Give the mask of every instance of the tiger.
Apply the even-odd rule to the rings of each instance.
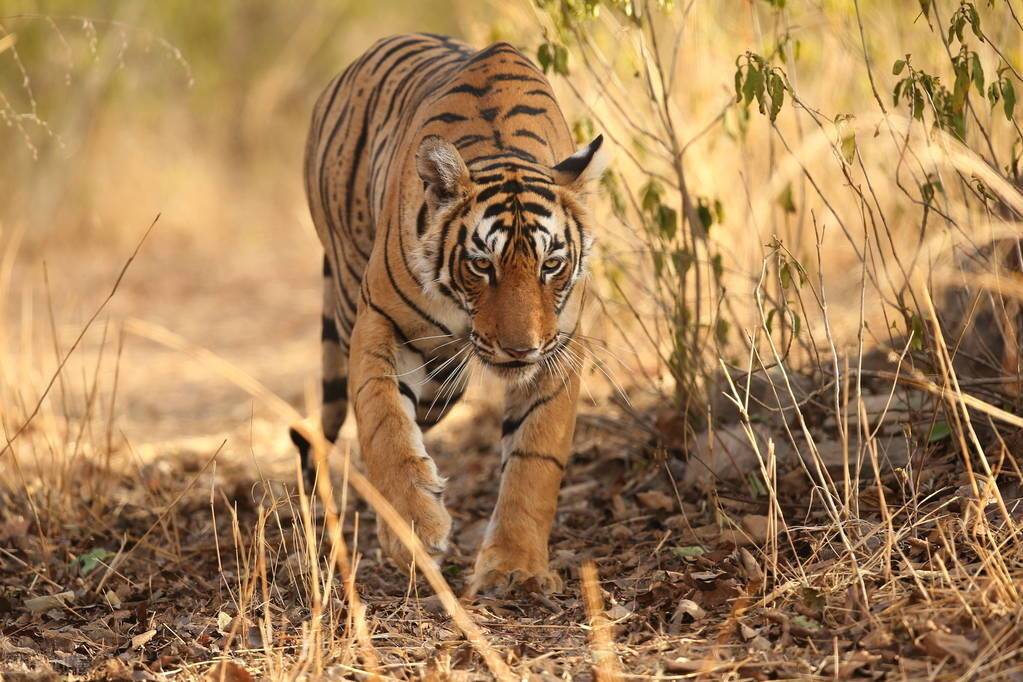
[[[322,378],[321,426],[326,440],[335,442],[351,405],[356,423],[361,460],[367,477],[406,520],[435,560],[446,552],[452,521],[444,502],[445,481],[424,445],[423,433],[438,422],[464,394],[472,366],[499,377],[505,400],[500,442],[501,474],[497,500],[475,560],[466,594],[520,590],[548,593],[562,590],[561,576],[549,568],[548,545],[561,483],[571,452],[579,389],[580,333],[588,258],[595,240],[589,207],[608,159],[602,134],[578,149],[546,76],[521,51],[504,41],[477,51],[456,39],[432,34],[408,34],[381,39],[329,83],[315,104],[306,147],[304,178],[313,223],[323,247]],[[379,518],[376,531],[384,554],[408,571],[412,555]],[[317,475],[308,442],[292,429],[307,477]]]

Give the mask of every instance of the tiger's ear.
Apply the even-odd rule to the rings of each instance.
[[[470,185],[469,172],[457,148],[437,135],[429,135],[422,140],[416,154],[416,163],[418,174],[426,186],[428,197],[436,203],[445,203],[466,192]]]
[[[603,143],[603,135],[598,135],[594,140],[582,147],[573,154],[553,167],[554,180],[559,185],[579,190],[585,190],[598,180],[610,161],[610,154],[607,148]]]

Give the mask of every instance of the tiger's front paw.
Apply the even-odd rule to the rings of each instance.
[[[434,476],[426,480],[412,480],[387,496],[390,502],[406,522],[411,526],[431,557],[441,555],[448,550],[448,538],[451,528],[452,520],[442,501],[441,494],[444,484]],[[404,571],[409,572],[413,559],[412,554],[396,533],[378,516],[378,536],[383,552],[389,557]]]
[[[470,598],[481,592],[491,592],[499,594],[506,594],[517,591],[546,594],[561,592],[563,585],[560,575],[549,569],[546,547],[532,551],[525,550],[521,545],[497,542],[487,542],[478,554],[467,594]]]

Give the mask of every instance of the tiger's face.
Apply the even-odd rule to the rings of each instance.
[[[586,196],[605,166],[601,136],[553,168],[516,159],[484,159],[467,166],[455,147],[437,136],[425,137],[417,153],[417,169],[425,187],[425,203],[416,223],[420,247],[415,250],[419,276],[426,290],[453,302],[468,317],[468,337],[479,360],[497,372],[523,374],[556,352],[577,325],[579,295],[574,296],[586,271],[586,260],[594,240],[585,210]]]

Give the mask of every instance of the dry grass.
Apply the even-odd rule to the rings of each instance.
[[[26,41],[0,33],[0,106],[12,124],[2,177],[34,180],[0,190],[0,677],[349,679],[1016,679],[1023,675],[1023,417],[1020,366],[1020,269],[983,245],[1019,237],[1023,198],[1004,166],[1020,130],[976,98],[964,143],[890,106],[891,62],[911,51],[914,67],[949,76],[942,30],[957,4],[937,1],[932,31],[913,4],[862,2],[843,8],[790,0],[784,13],[752,1],[729,13],[712,3],[679,3],[650,31],[606,10],[574,37],[527,4],[460,8],[461,30],[478,44],[495,35],[533,46],[540,34],[571,43],[570,78],[554,78],[573,119],[586,117],[616,140],[626,211],[608,215],[592,283],[601,294],[573,464],[564,485],[550,556],[567,583],[563,595],[458,600],[496,492],[498,411],[482,389],[430,436],[454,517],[453,549],[440,567],[423,561],[409,580],[381,557],[373,529],[377,518],[391,525],[419,558],[427,556],[407,527],[360,473],[344,442],[331,454],[309,433],[333,474],[304,489],[285,428],[315,411],[318,256],[296,170],[306,110],[289,102],[315,97],[318,46],[330,42],[329,22],[297,22],[274,67],[256,71],[240,140],[217,128],[189,129],[192,100],[171,105],[166,131],[142,121],[152,102],[102,98],[117,74],[213,77],[171,44],[148,38],[165,65],[117,48],[125,29],[45,23],[52,45],[67,45],[71,58],[24,59]],[[650,253],[668,246],[643,228],[640,189],[652,173],[663,177],[699,274],[721,255],[722,279],[713,287],[687,289],[654,273]],[[777,121],[741,113],[731,94],[736,55],[771,52],[781,43],[776,59],[793,88]],[[711,399],[698,420],[671,402],[672,305],[689,304],[702,375],[693,382]],[[1001,59],[1023,70],[1019,24],[997,3],[980,7],[987,43],[971,42],[989,75]],[[725,212],[704,237],[682,222],[698,198],[722,200]],[[385,22],[337,8],[354,54]],[[91,113],[92,126],[52,104],[55,76],[72,72],[70,90]],[[268,159],[256,164],[251,141],[273,137]],[[782,285],[783,264],[804,274],[800,286]],[[919,186],[936,179],[945,190],[924,202]],[[719,319],[730,323],[727,338],[716,338]],[[29,29],[0,19],[7,32]]]

